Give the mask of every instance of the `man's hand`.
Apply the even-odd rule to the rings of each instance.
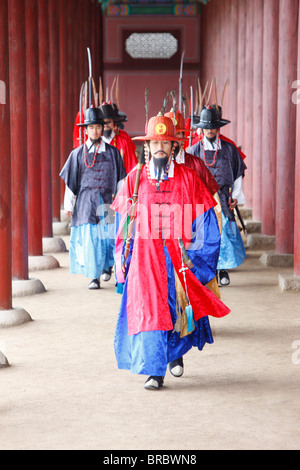
[[[72,217],[72,211],[65,211],[65,213],[68,217]]]
[[[230,202],[229,206],[232,211],[237,205],[238,204],[238,200],[236,199],[232,199],[231,204]]]

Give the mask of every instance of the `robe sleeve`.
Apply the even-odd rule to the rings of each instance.
[[[79,152],[82,147],[72,151],[69,156],[66,162],[59,175],[75,196],[77,195],[78,191],[79,164],[78,159]]]
[[[192,228],[194,236],[187,250],[187,252],[194,267],[192,271],[199,281],[204,285],[206,284],[215,277],[220,248],[220,234],[217,220],[214,209],[210,209],[201,215],[195,220],[194,220]]]

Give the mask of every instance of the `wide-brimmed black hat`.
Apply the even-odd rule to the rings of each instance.
[[[100,107],[99,107],[103,115],[104,119],[109,120],[107,119],[111,120],[116,121],[117,117],[117,113],[115,109],[111,103],[109,103],[105,102],[100,105]]]
[[[216,107],[208,106],[204,106],[201,111],[199,119],[199,122],[194,122],[194,125],[199,128],[204,129],[218,129],[230,123],[231,122],[220,117],[220,115],[217,110]]]
[[[102,112],[99,108],[96,108],[92,107],[85,110],[84,123],[80,124],[76,124],[79,126],[83,126],[94,125],[98,124],[103,125],[104,119]]]

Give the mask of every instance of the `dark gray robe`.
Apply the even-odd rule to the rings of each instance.
[[[231,143],[222,140],[222,148],[218,151],[215,164],[211,166],[206,165],[214,177],[220,188],[218,192],[220,199],[223,215],[231,220],[234,220],[234,215],[229,209],[228,205],[229,195],[229,188],[233,189],[234,181],[241,176],[244,177],[246,168],[247,168],[236,147]],[[205,164],[202,140],[187,149],[187,152],[200,158]],[[205,152],[207,163],[212,164],[215,151],[207,150]]]
[[[100,215],[99,207],[103,203],[109,207],[112,203],[112,195],[116,195],[118,182],[126,177],[126,173],[122,158],[118,149],[108,144],[105,144],[105,151],[97,154],[94,166],[90,169],[85,165],[84,158],[84,145],[73,150],[70,154],[63,168],[60,173],[60,176],[76,197],[76,201],[71,222],[71,226],[77,226],[88,223],[95,224],[99,223]],[[87,153],[87,163],[89,166],[93,163],[94,152]]]

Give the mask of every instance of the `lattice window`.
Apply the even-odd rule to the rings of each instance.
[[[133,33],[126,39],[125,44],[125,50],[132,58],[137,59],[169,59],[176,54],[178,47],[178,40],[170,33],[166,33],[156,32],[154,33]]]

